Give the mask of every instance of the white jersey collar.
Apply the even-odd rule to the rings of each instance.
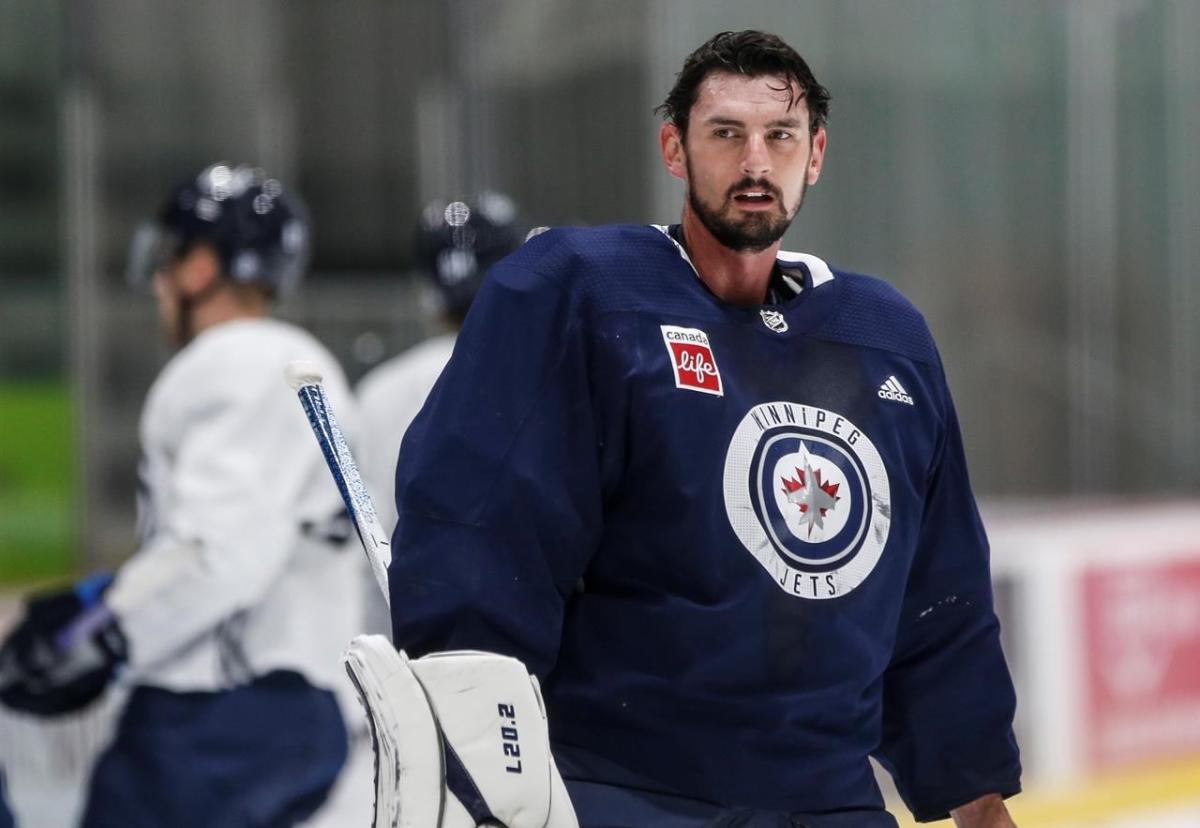
[[[779,250],[776,257],[777,262],[789,287],[798,295],[802,291],[803,275],[799,266],[806,267],[811,277],[813,289],[834,279],[833,274],[827,263],[823,259],[808,253]],[[671,234],[668,225],[651,224],[651,226],[662,233],[675,247],[680,255],[689,265],[699,280],[698,271],[685,249]]]

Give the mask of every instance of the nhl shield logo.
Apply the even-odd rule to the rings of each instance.
[[[662,334],[673,369],[676,387],[719,396],[723,395],[721,379],[707,333],[699,329],[661,325]]]
[[[786,319],[782,313],[774,310],[762,309],[760,315],[765,326],[769,329],[777,333],[783,333],[787,331],[789,326]]]
[[[724,472],[724,495],[728,519],[736,536],[786,594],[801,598],[823,600],[844,596],[865,581],[879,561],[890,530],[890,486],[881,455],[867,436],[848,419],[829,410],[788,402],[772,402],[753,407],[744,417],[730,441]]]

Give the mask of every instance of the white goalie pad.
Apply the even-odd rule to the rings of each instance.
[[[376,754],[376,828],[473,828],[479,825],[500,825],[509,828],[578,828],[578,823],[550,751],[545,711],[537,681],[519,660],[490,653],[471,651],[436,653],[412,661],[381,635],[355,637],[345,654],[345,663],[369,717]]]

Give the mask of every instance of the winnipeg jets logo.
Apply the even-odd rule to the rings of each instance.
[[[777,333],[785,333],[788,329],[788,324],[786,319],[781,312],[773,310],[761,309],[760,315],[765,326],[769,329]]]
[[[662,325],[661,329],[668,354],[672,364],[676,387],[721,396],[723,392],[720,375],[707,333],[699,329]]]
[[[881,456],[868,437],[854,423],[833,411],[791,402],[771,402],[749,409],[730,440],[724,471],[724,494],[727,517],[736,536],[785,593],[796,597],[821,600],[840,597],[852,591],[870,575],[882,555],[890,530],[890,486]]]
[[[837,512],[838,492],[845,483],[844,478],[837,466],[809,453],[805,444],[801,442],[798,463],[791,476],[782,476],[780,490],[788,503],[796,508],[789,514],[784,510],[789,526],[796,520],[806,539],[811,540],[814,528],[818,529],[818,538],[826,534],[826,518],[833,514],[834,520],[839,526],[845,522],[836,520],[842,513]],[[785,457],[780,462],[785,463],[791,458]]]

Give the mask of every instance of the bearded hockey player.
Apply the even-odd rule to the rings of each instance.
[[[660,141],[665,166],[687,189],[680,224],[548,230],[493,268],[463,328],[452,359],[403,441],[396,475],[397,525],[390,574],[394,640],[411,655],[472,647],[519,657],[542,681],[552,744],[581,826],[892,826],[867,759],[874,755],[889,769],[918,820],[953,817],[965,826],[1011,826],[1003,799],[1019,790],[1020,766],[1012,729],[1014,695],[993,610],[987,543],[970,488],[958,425],[939,355],[921,314],[885,282],[834,268],[815,255],[783,252],[780,239],[823,169],[829,96],[801,57],[773,34],[720,33],[690,56],[666,102]]]
[[[314,812],[332,786],[346,755],[346,730],[332,688],[341,681],[338,655],[361,624],[361,557],[347,547],[341,504],[302,414],[278,377],[290,360],[303,359],[319,364],[348,431],[357,433],[357,415],[338,363],[318,341],[296,326],[269,317],[273,298],[300,280],[308,257],[309,233],[304,206],[278,182],[251,167],[216,164],[176,190],[134,240],[130,272],[136,283],[153,286],[163,331],[178,350],[151,386],[140,421],[140,548],[114,575],[91,578],[71,589],[35,598],[0,655],[8,680],[0,696],[5,705],[47,717],[88,706],[116,678],[134,685],[113,742],[93,771],[84,826],[282,826],[295,824]]]

